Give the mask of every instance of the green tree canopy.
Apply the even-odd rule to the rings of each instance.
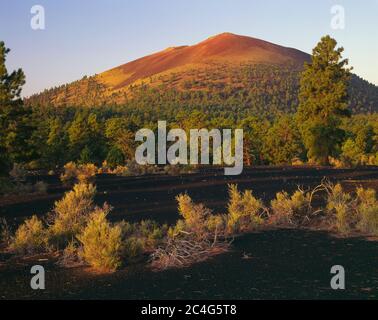
[[[301,138],[295,123],[290,116],[283,115],[283,116],[277,118],[270,129],[268,131],[264,139],[264,154],[269,163],[277,165],[287,164],[291,164],[292,160],[296,158],[302,159],[304,154]]]
[[[24,108],[22,100],[20,96],[22,88],[25,82],[25,75],[21,69],[8,73],[5,63],[6,57],[10,50],[6,48],[4,42],[0,41],[0,46],[0,173],[6,173],[11,162],[20,162],[29,159],[31,150],[28,146],[28,141],[31,129],[29,119],[30,113],[28,109]]]
[[[312,61],[305,64],[305,69],[301,76],[300,82],[299,103],[299,107],[297,113],[297,120],[309,158],[322,165],[327,165],[329,162],[329,156],[335,155],[339,150],[344,137],[344,131],[339,128],[341,122],[341,118],[350,114],[348,108],[348,95],[347,91],[350,78],[350,69],[346,67],[348,64],[348,60],[342,58],[343,47],[336,48],[337,42],[329,36],[324,36],[313,50]]]

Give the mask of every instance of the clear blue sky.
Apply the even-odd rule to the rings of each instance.
[[[358,1],[354,0],[176,0],[6,0],[0,0],[0,37],[12,51],[9,56],[7,65],[9,70],[22,67],[28,79],[22,94],[29,95],[49,87],[79,79],[85,75],[91,75],[170,46],[193,44],[213,35],[224,32],[230,32],[259,38],[279,44],[310,52],[322,35],[330,34],[346,49],[345,56],[349,58],[355,73],[378,85],[378,0]],[[31,29],[30,24],[31,15],[30,10],[34,4],[44,5],[46,15],[46,29],[37,31]],[[331,17],[330,8],[336,4],[344,5],[346,14],[346,26],[344,30],[333,30],[330,26]]]

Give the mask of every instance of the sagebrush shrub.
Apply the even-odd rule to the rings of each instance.
[[[207,218],[206,223],[206,229],[210,232],[208,233],[213,234],[217,236],[221,236],[225,235],[227,226],[227,215],[216,215],[212,214]]]
[[[152,265],[160,269],[164,269],[170,267],[180,267],[184,266],[207,259],[209,256],[223,252],[228,249],[228,243],[224,237],[225,233],[226,217],[219,215],[213,215],[210,209],[206,208],[203,204],[195,204],[187,194],[181,194],[176,197],[178,204],[178,210],[183,219],[178,220],[175,226],[168,228],[166,240],[161,246],[156,247],[152,255]]]
[[[358,219],[357,225],[357,229],[365,233],[373,234],[374,235],[378,235],[378,202],[376,196],[376,191],[372,189],[368,189],[358,188],[356,192],[356,207],[357,221]]]
[[[62,199],[56,202],[53,210],[52,219],[52,223],[50,226],[49,231],[51,235],[53,244],[58,246],[65,245],[77,234],[79,233],[86,224],[89,214],[93,211],[94,207],[93,199],[97,189],[91,184],[79,183],[74,186],[72,191],[67,192]]]
[[[197,204],[193,202],[189,195],[185,194],[181,194],[176,197],[178,204],[178,209],[179,213],[184,219],[185,225],[185,229],[189,232],[193,232],[196,236],[201,237],[206,236],[207,231],[206,228],[206,222],[209,217],[213,212],[202,204]]]
[[[326,208],[328,213],[334,216],[335,220],[335,224],[338,231],[342,233],[349,233],[351,230],[356,218],[353,211],[352,198],[350,194],[344,192],[342,186],[339,184],[334,185],[330,184],[327,187],[327,204]]]
[[[126,257],[134,257],[141,254],[154,250],[157,246],[163,242],[167,234],[168,230],[168,226],[164,225],[160,226],[157,222],[150,220],[143,220],[140,222],[132,224],[126,221],[122,220],[116,224],[121,228],[122,232],[122,241],[124,244],[124,248],[123,252]]]
[[[59,264],[65,267],[70,267],[79,266],[83,264],[83,262],[80,256],[80,251],[81,249],[79,245],[76,240],[71,240],[68,244],[63,250],[61,258],[59,260]]]
[[[64,173],[61,174],[60,178],[62,182],[67,183],[72,182],[76,180],[80,182],[85,183],[92,182],[96,175],[98,171],[98,169],[94,164],[88,163],[90,164],[85,164],[77,165],[73,162],[68,162],[64,167]]]
[[[73,181],[75,178],[76,180],[77,172],[77,165],[73,162],[71,161],[64,165],[64,173],[61,174],[60,178],[62,182],[66,182]]]
[[[43,251],[46,247],[47,239],[46,230],[41,220],[37,216],[33,215],[30,219],[25,220],[23,224],[20,225],[16,231],[14,238],[11,240],[10,249],[13,251],[23,254],[27,254],[39,252]]]
[[[143,239],[140,238],[135,236],[132,236],[127,238],[123,241],[122,256],[123,256],[130,259],[140,256],[145,250],[146,244]]]
[[[108,171],[112,174],[119,176],[125,176],[129,175],[129,172],[127,167],[125,166],[119,166],[121,165],[118,166],[114,169],[110,171]]]
[[[311,201],[310,194],[305,192],[301,190],[296,190],[291,196],[286,192],[280,192],[276,194],[276,198],[271,201],[271,215],[269,218],[269,222],[273,224],[280,225],[292,225],[296,226],[301,224],[305,222],[308,217],[311,213]]]
[[[122,175],[131,176],[139,176],[149,174],[154,174],[159,173],[159,169],[157,166],[153,165],[142,165],[138,164],[135,160],[128,160],[125,167],[120,167],[121,172],[123,168],[125,168],[123,171]]]
[[[94,164],[88,163],[90,164],[85,164],[79,165],[77,174],[77,178],[79,182],[83,182],[85,183],[89,182],[93,180],[97,173],[98,169]]]
[[[102,208],[97,208],[91,213],[86,226],[83,230],[77,237],[82,246],[82,250],[79,255],[90,265],[95,269],[101,271],[113,271],[121,266],[122,240],[122,231],[121,227],[117,225],[113,226],[107,221],[106,217],[110,209],[111,208],[105,206]]]
[[[136,233],[136,224],[129,223],[128,221],[122,220],[119,222],[117,222],[117,225],[121,228],[123,237],[126,237],[132,235],[135,231]]]
[[[145,170],[145,168],[142,168],[144,167],[140,165],[134,160],[130,161],[127,161],[126,167],[127,169],[127,175],[136,176],[144,174]]]
[[[172,239],[180,235],[184,232],[186,228],[186,224],[184,220],[180,219],[182,220],[178,220],[174,226],[169,227],[168,232],[167,234],[169,239]]]
[[[156,247],[162,240],[165,236],[167,231],[167,227],[166,225],[160,226],[157,222],[150,220],[143,220],[138,224],[136,226],[136,233],[140,238],[144,240],[144,243],[145,249],[150,249]]]
[[[329,164],[338,169],[344,168],[348,168],[353,167],[352,163],[350,161],[349,162],[347,158],[343,157],[340,159],[335,158],[331,157],[329,157]]]
[[[251,230],[255,228],[263,222],[262,215],[265,209],[262,201],[254,197],[251,190],[245,190],[243,193],[239,192],[237,185],[231,184],[229,187],[228,219],[228,227],[231,232],[235,232],[246,231]]]

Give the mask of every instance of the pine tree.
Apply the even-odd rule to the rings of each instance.
[[[110,119],[106,122],[105,129],[105,135],[109,142],[109,148],[110,146],[108,157],[111,157],[106,161],[114,163],[112,159],[116,159],[117,164],[121,164],[125,162],[120,159],[129,160],[133,159],[135,152],[136,147],[132,128],[137,129],[128,118],[115,117]],[[122,155],[119,154],[121,151]]]
[[[337,42],[329,36],[324,36],[313,50],[312,59],[311,63],[305,63],[305,69],[301,76],[299,98],[299,106],[297,114],[297,120],[306,149],[308,154],[308,158],[313,160],[320,165],[329,165],[329,156],[335,155],[339,150],[344,137],[344,132],[340,127],[342,117],[350,115],[348,108],[348,95],[347,90],[350,77],[350,69],[346,67],[348,64],[348,59],[342,59],[343,47],[336,48]]]
[[[274,165],[291,164],[292,160],[296,158],[303,159],[303,147],[299,132],[291,116],[285,115],[283,114],[275,119],[275,121],[272,126],[268,131],[264,138],[264,156],[269,162],[269,163]]]
[[[8,170],[11,162],[20,162],[26,160],[30,155],[30,149],[27,141],[30,136],[31,128],[29,122],[30,111],[24,107],[20,96],[22,88],[25,82],[25,76],[21,68],[9,74],[5,65],[6,57],[10,50],[6,48],[4,42],[0,41],[0,46],[0,174],[5,174]]]

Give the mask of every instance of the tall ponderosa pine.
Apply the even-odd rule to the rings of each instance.
[[[0,174],[6,173],[11,162],[19,162],[25,160],[28,156],[29,149],[27,146],[27,140],[30,136],[30,128],[28,119],[29,111],[24,108],[22,100],[20,97],[22,87],[25,82],[25,77],[23,72],[20,68],[9,75],[5,64],[6,56],[10,50],[6,48],[4,42],[0,41]]]
[[[312,59],[311,63],[305,63],[305,68],[300,80],[299,105],[297,116],[297,120],[306,149],[308,154],[308,158],[321,165],[325,165],[329,164],[329,156],[335,155],[339,150],[344,137],[344,131],[339,128],[342,116],[349,116],[348,103],[348,85],[350,77],[350,68],[347,68],[348,63],[348,59],[342,59],[343,48],[336,48],[337,42],[329,36],[324,36],[313,50]]]

